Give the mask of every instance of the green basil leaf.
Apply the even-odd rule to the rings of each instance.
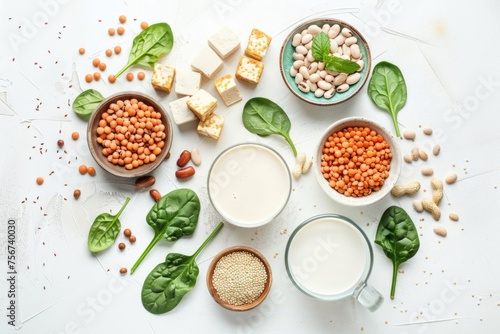
[[[330,40],[328,36],[325,32],[319,32],[314,38],[311,49],[313,58],[319,62],[323,62],[325,57],[329,55],[330,51],[330,47],[331,45]]]
[[[393,273],[391,291],[391,299],[394,299],[397,275],[400,264],[405,262],[414,256],[417,252],[420,246],[418,232],[411,218],[404,209],[396,206],[390,206],[383,214],[377,229],[375,243],[381,246],[386,256],[392,260],[393,264]]]
[[[404,106],[407,100],[407,89],[404,77],[399,68],[395,65],[388,62],[382,61],[375,66],[368,87],[368,93],[372,101],[380,108],[386,111],[390,114],[397,136],[400,137],[400,132],[397,120],[398,113]]]
[[[114,243],[121,228],[121,224],[118,218],[125,208],[130,200],[128,196],[125,202],[119,211],[116,215],[112,215],[108,213],[104,213],[97,216],[94,221],[90,229],[88,237],[88,247],[91,252],[94,253],[102,251],[110,247]]]
[[[195,192],[189,189],[182,188],[174,190],[162,197],[159,201],[155,203],[149,212],[146,217],[146,221],[154,229],[154,237],[146,249],[131,269],[132,274],[152,248],[162,239],[169,241],[175,241],[184,236],[192,234],[196,228],[200,212],[200,202],[198,197]]]
[[[104,99],[101,93],[93,89],[89,89],[84,91],[77,96],[72,104],[72,108],[75,113],[81,116],[87,116],[92,114],[96,108]]]
[[[245,127],[249,132],[262,136],[268,136],[273,134],[282,135],[291,147],[295,157],[297,153],[296,149],[290,137],[289,132],[291,128],[291,122],[284,110],[279,105],[268,99],[260,97],[256,97],[247,101],[243,109],[242,120]]]
[[[224,225],[221,221],[195,253],[191,256],[175,253],[168,254],[164,263],[158,264],[149,274],[146,278],[142,288],[141,295],[142,304],[146,310],[154,314],[160,314],[168,312],[175,308],[181,301],[186,294],[194,288],[199,273],[199,269],[195,261],[198,255],[213,238]]]
[[[360,65],[355,62],[351,60],[345,59],[339,57],[327,55],[324,60],[325,62],[325,68],[328,70],[342,73],[351,74],[357,71],[360,67]]]
[[[172,31],[170,27],[167,23],[158,23],[150,26],[137,35],[134,39],[129,57],[128,62],[116,75],[117,78],[128,68],[133,65],[140,65],[152,68],[162,55],[169,53],[172,49],[174,40]]]

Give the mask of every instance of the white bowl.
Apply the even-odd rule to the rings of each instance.
[[[360,117],[352,117],[342,119],[334,123],[326,129],[320,138],[316,151],[314,170],[317,180],[322,190],[331,198],[340,204],[348,206],[363,206],[375,203],[387,195],[396,183],[401,172],[402,160],[401,154],[395,137],[386,129],[375,121]],[[351,197],[340,193],[329,185],[328,181],[324,177],[321,171],[321,160],[323,153],[323,145],[331,134],[342,130],[349,127],[360,127],[368,127],[380,134],[389,145],[391,150],[392,156],[390,164],[389,176],[384,182],[383,186],[377,191],[372,191],[370,195],[359,197]]]

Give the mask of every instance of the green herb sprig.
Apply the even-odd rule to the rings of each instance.
[[[328,70],[334,71],[342,73],[351,74],[355,72],[360,69],[360,65],[353,61],[330,55],[330,39],[326,33],[320,31],[314,38],[311,49],[312,51],[312,57],[319,62],[325,62],[325,68]]]

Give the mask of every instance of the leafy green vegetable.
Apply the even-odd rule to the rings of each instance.
[[[284,110],[279,105],[268,99],[260,97],[256,97],[247,101],[243,109],[242,120],[245,127],[249,132],[265,137],[274,134],[282,135],[292,148],[294,156],[297,156],[297,151],[289,135],[289,132],[291,128],[291,122]]]
[[[153,247],[163,238],[169,241],[175,241],[185,235],[191,235],[194,231],[198,221],[200,210],[200,202],[198,197],[195,192],[189,189],[181,188],[172,191],[164,196],[157,202],[153,206],[146,217],[146,221],[154,229],[154,238],[131,269],[131,274],[134,272]]]
[[[116,75],[117,78],[128,68],[133,65],[140,65],[152,68],[162,55],[171,51],[174,40],[172,31],[170,27],[167,23],[158,23],[150,26],[137,35],[134,39],[128,62]]]
[[[79,94],[75,99],[72,105],[72,108],[75,113],[81,116],[87,116],[92,114],[96,108],[104,99],[101,93],[93,89],[88,89]]]
[[[199,269],[195,261],[197,256],[218,232],[223,226],[222,221],[218,225],[193,255],[189,256],[176,253],[171,253],[167,255],[165,262],[158,265],[152,270],[146,278],[141,293],[142,303],[145,309],[154,314],[160,314],[168,312],[175,308],[186,294],[194,288],[199,271]]]
[[[103,213],[97,216],[94,221],[90,229],[88,237],[88,247],[91,252],[94,253],[102,251],[110,247],[114,243],[121,228],[121,224],[118,218],[123,211],[130,200],[128,196],[125,202],[119,211],[116,215],[112,215],[108,213]]]
[[[400,137],[400,132],[397,120],[397,114],[404,106],[407,100],[407,87],[403,76],[399,68],[395,65],[389,62],[381,61],[373,68],[373,73],[368,86],[368,93],[372,101],[380,108],[388,112],[391,116],[397,136]]]
[[[330,55],[330,40],[328,36],[325,32],[319,32],[315,37],[313,41],[311,49],[313,58],[319,62],[324,62],[327,70],[350,74],[356,72],[361,66],[354,61]]]
[[[391,206],[382,215],[376,234],[375,243],[381,246],[386,256],[392,260],[393,264],[393,273],[390,299],[394,299],[398,269],[401,264],[414,256],[418,251],[420,244],[416,228],[410,217],[404,209],[396,206]]]

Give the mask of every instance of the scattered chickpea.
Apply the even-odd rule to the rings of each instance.
[[[85,48],[79,48],[79,54],[81,55],[85,54],[85,50],[86,52]]]
[[[141,22],[140,27],[143,29],[145,29],[150,25],[146,22]]]
[[[119,22],[123,24],[124,23],[125,23],[127,19],[125,15],[120,15],[119,18]]]
[[[122,27],[118,27],[117,29],[117,33],[120,35],[123,35],[125,31],[126,30]]]
[[[73,132],[71,136],[73,140],[78,140],[79,138],[79,133],[77,132]]]
[[[126,237],[130,237],[131,235],[131,230],[129,229],[125,229],[124,232],[123,232]]]
[[[120,269],[120,274],[125,275],[127,272],[128,271],[126,267],[125,269],[124,267]]]
[[[105,54],[107,55],[105,56],[111,57],[112,55],[112,50],[110,49],[106,49]]]
[[[115,75],[109,75],[108,77],[108,81],[111,83],[115,83],[116,79]]]
[[[92,176],[95,176],[96,172],[95,168],[91,166],[90,165],[87,169],[87,173]]]
[[[79,173],[82,174],[82,175],[87,173],[88,171],[88,169],[86,165],[80,165],[79,168]]]
[[[137,78],[140,80],[146,79],[145,78],[145,73],[141,71],[142,72],[138,72],[137,74]]]
[[[134,77],[133,73],[129,72],[128,74],[127,72],[126,78],[128,81],[132,81]]]
[[[136,241],[136,237],[133,235],[132,234],[129,238],[130,243],[135,243]]]
[[[126,247],[125,243],[119,243],[118,247],[120,250],[124,250]]]
[[[85,79],[86,82],[88,83],[92,82],[93,78],[92,74],[86,74]]]
[[[100,61],[98,58],[94,58],[96,59],[93,59],[92,64],[94,67],[98,67],[99,66],[101,62]]]
[[[60,139],[57,141],[57,145],[62,148],[64,145],[64,140]]]
[[[106,68],[107,67],[105,63],[101,62],[98,66],[99,70],[104,71]]]
[[[73,193],[74,198],[77,199],[81,196],[81,191],[79,189],[75,189]]]
[[[116,54],[120,54],[122,49],[121,48],[120,46],[115,46],[114,49],[114,53]]]
[[[113,36],[115,33],[115,29],[113,28],[109,28],[108,30],[108,34],[111,36]]]
[[[43,177],[39,177],[36,179],[36,183],[39,185],[41,185],[45,182],[44,181]]]
[[[101,74],[98,72],[94,72],[93,77],[93,78],[95,81],[99,81],[101,78]]]

